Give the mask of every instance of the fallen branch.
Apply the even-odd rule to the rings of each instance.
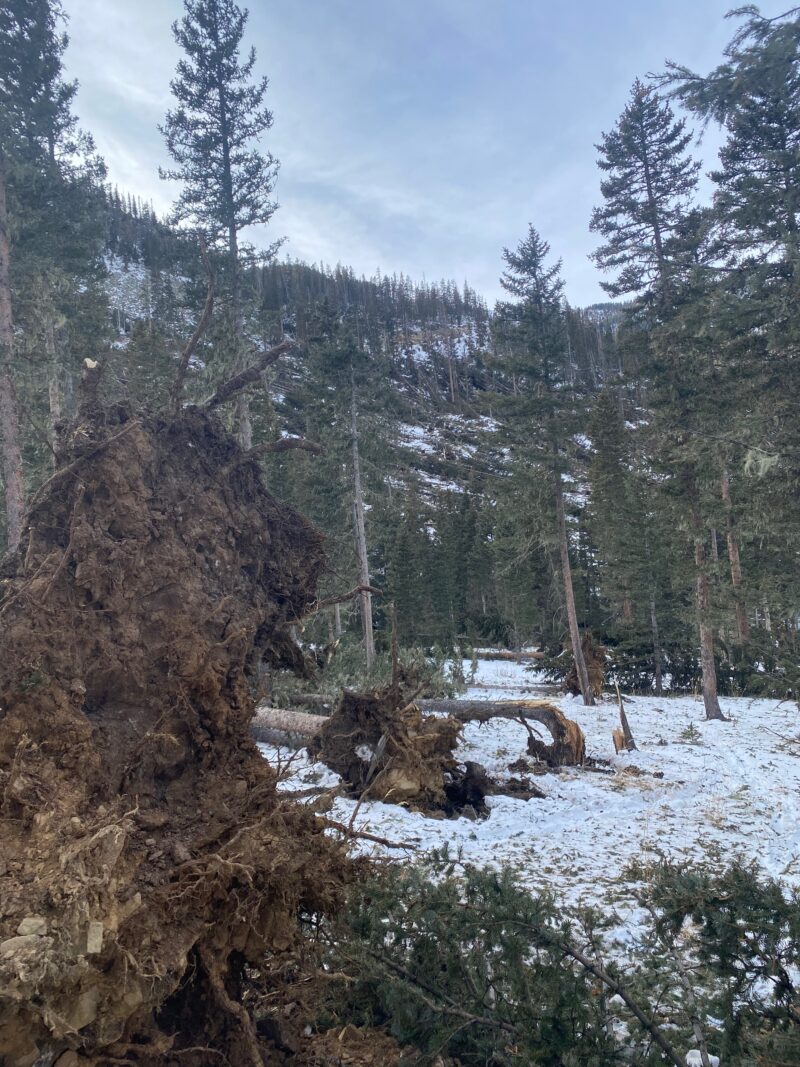
[[[199,238],[200,250],[203,263],[207,276],[207,293],[203,311],[195,329],[185,347],[181,355],[171,393],[171,410],[173,414],[178,414],[185,380],[191,358],[198,344],[208,327],[213,311],[216,283],[215,275],[212,269],[204,236],[200,233]]]
[[[246,458],[267,454],[280,453],[295,450],[302,450],[317,455],[322,454],[323,450],[319,444],[300,437],[285,437],[274,441],[263,443],[254,447],[246,454]]]
[[[331,709],[336,699],[321,693],[292,693],[289,702],[293,705],[303,705],[313,707],[317,707]]]
[[[349,837],[353,837],[368,840],[388,848],[398,849],[417,850],[418,846],[407,842],[394,842],[388,839],[363,831],[350,828],[341,823],[325,818],[325,825],[342,833]]]
[[[265,369],[274,363],[284,354],[296,346],[294,341],[286,340],[261,354],[251,366],[233,376],[221,384],[213,395],[207,399],[203,406],[207,410],[212,410],[234,397],[248,386],[257,382]]]
[[[565,940],[558,939],[557,944],[571,957],[593,975],[615,995],[620,997],[641,1025],[669,1060],[676,1067],[685,1067],[685,1061],[677,1051],[664,1036],[662,1030],[633,999],[625,986],[604,967],[588,957]]]
[[[492,661],[526,662],[527,661],[540,660],[545,658],[544,652],[536,650],[530,651],[520,651],[497,649],[490,649],[486,650],[481,650],[476,653],[478,659]]]

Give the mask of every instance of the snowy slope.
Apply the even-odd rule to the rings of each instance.
[[[704,722],[702,700],[689,697],[628,697],[625,708],[640,751],[614,758],[611,731],[618,723],[617,703],[607,699],[599,707],[585,708],[579,701],[556,696],[519,663],[480,661],[474,685],[464,699],[509,699],[547,696],[585,729],[589,754],[613,760],[614,776],[569,769],[536,778],[548,798],[525,801],[503,797],[489,798],[490,818],[479,821],[434,819],[380,802],[364,802],[357,815],[356,827],[422,850],[445,847],[462,849],[465,858],[476,863],[513,864],[530,887],[548,887],[570,904],[588,904],[628,912],[632,886],[620,876],[633,858],[650,863],[663,856],[679,861],[718,855],[720,863],[738,856],[757,861],[769,873],[791,884],[800,884],[800,716],[795,705],[768,700],[721,699],[730,723]],[[490,724],[466,726],[460,757],[482,763],[491,773],[502,774],[510,763],[525,754],[526,732],[520,724],[499,720]],[[337,781],[325,767],[304,760],[288,787]],[[353,801],[339,798],[331,816],[347,824],[353,811]],[[275,759],[275,750],[264,748],[265,757]]]

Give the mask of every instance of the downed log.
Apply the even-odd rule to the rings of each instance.
[[[255,741],[270,743],[279,743],[283,740],[296,741],[298,748],[308,743],[320,730],[327,720],[327,716],[317,715],[310,713],[278,708],[260,707],[256,712],[251,722],[250,733]]]
[[[289,702],[293,705],[315,707],[326,709],[326,714],[333,707],[336,702],[335,698],[332,698],[321,693],[305,692],[299,693],[292,693]]]
[[[496,718],[508,718],[525,723],[535,721],[546,727],[553,738],[553,744],[547,745],[529,731],[528,752],[552,766],[583,766],[585,759],[585,738],[578,724],[568,718],[554,705],[546,701],[465,701],[449,699],[417,700],[418,709],[424,713],[443,713],[460,722],[486,722]],[[329,720],[327,716],[285,709],[260,707],[251,723],[251,733],[255,740],[274,742],[277,734],[285,735],[286,740],[295,740],[301,744],[315,737]]]
[[[536,650],[528,651],[518,651],[502,649],[490,649],[486,650],[480,650],[475,654],[479,660],[496,661],[523,662],[539,660],[546,658],[544,652]]]
[[[485,722],[495,718],[507,718],[521,721],[526,724],[530,721],[538,722],[548,730],[553,740],[551,745],[544,744],[529,728],[528,750],[530,754],[545,761],[551,766],[582,766],[585,759],[585,737],[579,725],[566,717],[556,705],[543,700],[500,701],[422,700],[418,703],[423,711],[445,713],[463,723],[474,721]]]

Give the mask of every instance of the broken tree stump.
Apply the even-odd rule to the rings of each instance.
[[[637,747],[631,731],[625,710],[623,701],[618,682],[616,686],[620,716],[620,727],[613,730],[612,735],[616,753],[618,754],[622,751],[636,751]]]

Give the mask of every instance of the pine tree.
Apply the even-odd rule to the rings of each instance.
[[[671,63],[665,80],[686,107],[705,121],[718,121],[727,137],[720,151],[720,166],[710,174],[715,185],[712,215],[717,262],[715,321],[718,347],[730,369],[730,445],[725,450],[721,488],[740,643],[749,637],[745,593],[791,620],[795,617],[800,588],[794,579],[800,558],[796,502],[800,486],[800,431],[796,412],[800,395],[800,320],[795,312],[800,298],[800,18],[797,8],[768,19],[750,5],[733,13],[744,19],[725,51],[725,60],[705,76]],[[733,506],[747,513],[734,513],[727,483],[730,474],[734,487],[745,477],[748,486]],[[788,622],[785,652],[788,667],[796,657],[793,646],[794,622]],[[739,537],[750,537],[744,572],[739,560]]]
[[[54,194],[42,187],[60,179],[71,158],[81,147],[91,153],[91,142],[80,137],[70,107],[77,86],[62,79],[62,59],[69,39],[59,26],[65,20],[59,0],[5,0],[0,5],[0,119],[0,431],[2,435],[2,460],[8,548],[16,548],[21,535],[24,492],[19,407],[14,370],[15,359],[14,258],[19,246],[21,224],[29,236],[34,229],[31,216],[49,208]],[[100,178],[103,166],[95,160],[89,177]]]
[[[576,393],[568,387],[568,340],[560,261],[549,264],[550,246],[531,225],[528,233],[516,250],[504,250],[505,269],[500,283],[514,300],[498,307],[498,329],[511,347],[511,358],[505,361],[504,370],[512,375],[513,398],[506,405],[507,420],[513,423],[513,445],[522,464],[545,470],[549,490],[553,539],[559,553],[561,581],[573,655],[584,703],[594,703],[582,647],[573,582],[563,480],[568,469],[565,445],[580,428],[581,416]]]
[[[271,154],[258,147],[261,136],[272,127],[273,118],[265,103],[268,78],[253,79],[256,57],[253,47],[242,60],[241,47],[248,14],[231,0],[184,0],[185,15],[173,25],[174,38],[185,54],[170,86],[179,106],[168,112],[162,132],[177,168],[162,172],[162,177],[180,181],[184,185],[175,208],[176,219],[187,220],[205,232],[211,242],[223,245],[226,251],[229,313],[233,337],[233,369],[240,369],[246,363],[240,234],[244,228],[268,223],[277,207],[272,198],[278,164]],[[249,448],[253,438],[246,396],[236,405],[242,446]]]
[[[680,233],[688,205],[696,189],[699,165],[685,153],[691,138],[683,120],[676,120],[669,105],[661,100],[654,89],[636,80],[629,101],[613,130],[603,136],[598,148],[598,165],[606,176],[600,183],[605,203],[593,212],[590,227],[606,240],[592,256],[602,270],[618,272],[614,281],[602,283],[605,290],[614,297],[643,291],[655,286],[665,296],[681,255]]]
[[[618,274],[605,288],[613,295],[635,293],[647,309],[643,318],[650,331],[650,385],[657,395],[650,396],[654,412],[662,418],[653,420],[652,435],[657,447],[669,454],[668,465],[684,497],[695,564],[695,599],[706,718],[723,718],[718,699],[707,548],[708,533],[703,514],[702,476],[708,451],[696,452],[699,438],[685,431],[704,428],[697,425],[709,412],[713,359],[710,374],[703,375],[707,338],[687,329],[686,313],[695,317],[705,298],[705,281],[696,269],[704,232],[701,217],[692,211],[690,200],[696,186],[698,167],[685,152],[690,136],[656,92],[636,81],[629,102],[614,130],[601,141],[599,165],[610,176],[600,184],[606,203],[593,214],[592,227],[607,239],[594,255],[601,268]],[[699,394],[702,384],[702,404],[670,406],[670,398]],[[690,342],[702,337],[699,346]]]

